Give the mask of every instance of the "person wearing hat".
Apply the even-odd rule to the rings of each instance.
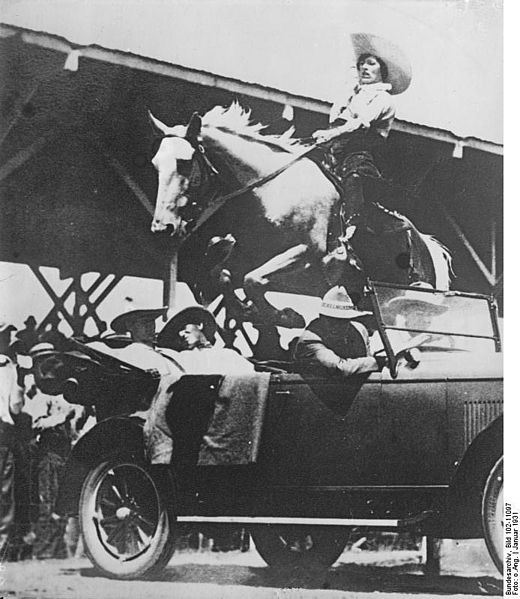
[[[154,309],[136,309],[125,312],[113,319],[110,326],[116,334],[124,334],[129,333],[133,341],[153,347],[155,343],[155,320],[161,316],[164,316],[169,308],[165,307]]]
[[[254,373],[254,365],[234,350],[215,346],[217,327],[216,320],[210,311],[199,305],[184,308],[170,319],[157,336],[158,350],[166,356],[170,355],[181,368],[184,374],[203,374],[241,375]],[[144,428],[144,432],[149,459],[152,465],[169,464],[171,459],[173,444],[171,433],[166,420],[166,413],[171,397],[170,388],[179,378],[178,374],[162,376],[157,392],[151,403]]]
[[[326,293],[321,304],[319,317],[311,322],[305,329],[296,343],[294,350],[294,358],[302,368],[322,376],[336,376],[345,377],[379,371],[385,363],[385,358],[377,359],[370,354],[369,334],[365,325],[361,322],[362,318],[371,315],[371,312],[357,310],[344,287],[340,286],[335,286]]]
[[[15,458],[14,451],[16,443],[16,430],[14,417],[19,416],[24,404],[24,391],[19,380],[16,364],[10,356],[10,345],[12,332],[16,330],[13,325],[0,321],[0,556],[5,556],[10,533],[14,524],[15,512]]]
[[[167,307],[152,309],[135,309],[122,313],[112,320],[110,327],[117,335],[129,335],[131,343],[119,349],[111,349],[111,354],[124,361],[145,370],[155,370],[161,375],[179,371],[179,367],[174,361],[174,356],[162,353],[156,346],[156,320],[167,313]]]
[[[395,107],[391,96],[403,93],[411,83],[411,66],[405,55],[395,44],[381,37],[364,33],[351,34],[356,63],[358,81],[354,88],[339,101],[334,103],[329,114],[329,125],[327,129],[314,131],[313,137],[316,141],[323,144],[328,151],[324,158],[324,165],[341,183],[343,194],[343,203],[348,202],[347,214],[353,215],[362,213],[364,203],[362,177],[382,178],[373,158],[383,147],[392,125],[395,114]]]
[[[443,295],[433,293],[433,286],[425,282],[415,282],[401,295],[390,299],[384,308],[385,316],[393,321],[394,325],[411,331],[391,330],[386,331],[395,350],[399,346],[410,347],[427,342],[438,341],[439,336],[428,333],[432,320],[446,312],[447,307],[443,302]]]
[[[195,305],[183,309],[173,317],[169,321],[157,336],[157,344],[160,350],[167,354],[164,348],[177,351],[176,358],[188,374],[246,374],[254,371],[254,365],[236,351],[226,348],[215,346],[217,327],[216,320],[210,311],[199,305]]]

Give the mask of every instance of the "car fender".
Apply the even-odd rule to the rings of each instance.
[[[96,425],[77,441],[72,450],[60,478],[61,482],[55,511],[61,515],[77,515],[79,499],[84,480],[91,468],[105,457],[123,451],[134,455],[138,458],[144,458],[145,453],[143,431],[144,422],[141,418],[128,416],[119,416],[106,419]]]
[[[481,508],[482,496],[487,476],[496,462],[503,454],[503,416],[499,416],[484,429],[472,442],[466,451],[451,480],[441,520],[442,531],[437,535],[446,538],[477,538],[483,536],[481,520]]]

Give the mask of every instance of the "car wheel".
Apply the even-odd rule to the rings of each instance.
[[[347,543],[350,530],[319,526],[281,525],[264,525],[255,527],[250,531],[257,550],[260,555],[268,565],[275,567],[283,567],[314,566],[329,567],[339,558]]]
[[[489,552],[498,570],[503,573],[503,548],[504,520],[503,481],[503,456],[496,463],[490,472],[485,485],[482,502],[482,522],[485,541]]]
[[[173,530],[176,517],[170,502],[164,500],[158,486],[145,466],[128,456],[116,456],[105,460],[94,467],[85,479],[80,497],[79,518],[86,552],[93,564],[107,576],[123,579],[130,579],[151,575],[161,570],[168,562],[174,551]]]

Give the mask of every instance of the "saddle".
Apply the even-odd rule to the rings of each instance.
[[[396,208],[404,207],[407,202],[407,193],[405,189],[384,177],[370,174],[361,170],[357,172],[362,182],[365,211],[363,219],[369,232],[379,236],[398,234],[408,230],[412,227],[409,220],[389,207]],[[335,209],[328,235],[329,241],[333,242],[346,234],[341,216],[341,205],[349,201],[345,196],[343,180],[341,176],[342,170],[330,151],[325,147],[310,153],[308,157],[316,164],[338,192],[340,199]],[[356,154],[353,153],[350,168],[351,172],[356,170]],[[333,251],[336,247],[333,245],[328,251]]]

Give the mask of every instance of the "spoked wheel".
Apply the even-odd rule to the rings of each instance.
[[[332,565],[342,553],[347,543],[350,531],[345,529],[336,529],[324,526],[278,525],[265,525],[256,527],[250,531],[258,552],[267,564],[271,566],[294,567],[303,567],[316,566],[327,567]]]
[[[482,519],[485,541],[489,552],[498,570],[503,573],[503,557],[504,543],[503,539],[504,529],[504,511],[503,488],[503,457],[501,457],[491,470],[485,485],[482,503]]]
[[[171,504],[162,497],[156,484],[144,465],[135,462],[129,457],[112,457],[98,465],[89,473],[84,483],[80,500],[80,523],[86,551],[93,564],[108,576],[126,579],[130,579],[156,573],[166,565],[174,551],[173,529],[175,518]]]

